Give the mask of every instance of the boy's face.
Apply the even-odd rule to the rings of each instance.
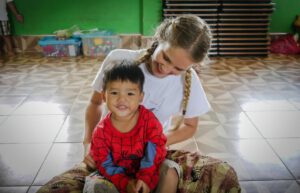
[[[125,118],[134,114],[138,108],[139,104],[142,102],[144,94],[141,91],[138,84],[130,82],[131,81],[113,81],[109,83],[108,84],[105,91],[104,92],[104,101],[106,102],[108,109],[112,112],[112,116],[115,116],[121,118]]]

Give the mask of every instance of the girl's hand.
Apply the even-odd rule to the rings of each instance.
[[[84,158],[83,162],[87,165],[89,171],[90,170],[95,170],[96,168],[96,163],[95,162],[90,154],[87,154]]]

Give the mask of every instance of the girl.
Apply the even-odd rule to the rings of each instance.
[[[152,46],[146,50],[124,50],[120,49],[112,51],[105,59],[93,83],[94,90],[86,112],[86,124],[84,141],[85,153],[85,162],[89,169],[94,167],[94,162],[88,153],[89,146],[93,130],[102,115],[101,106],[103,102],[103,97],[101,93],[103,73],[106,67],[115,61],[126,60],[137,61],[143,71],[145,76],[144,97],[142,104],[153,112],[160,121],[164,128],[164,132],[167,137],[167,146],[183,141],[192,137],[197,129],[199,116],[209,111],[210,107],[200,81],[196,73],[192,67],[202,62],[206,56],[210,47],[211,35],[208,25],[199,17],[192,15],[184,15],[173,19],[166,19],[159,25],[154,36]],[[177,187],[173,185],[178,183],[178,189],[172,191],[186,192],[190,193],[197,192],[240,192],[240,186],[235,172],[233,168],[225,162],[209,157],[183,151],[169,150],[166,157],[171,160],[167,165],[164,165],[166,173],[163,179],[165,186],[161,187],[160,192],[164,192],[169,187]],[[79,166],[68,171],[62,175],[60,179],[64,176],[68,176],[68,180],[75,184],[77,189],[82,188],[83,184],[80,184],[78,178],[73,178],[74,172],[80,170],[80,174],[76,173],[84,179],[84,175],[89,175],[88,169]],[[173,116],[181,113],[182,118],[175,126],[171,128],[170,120]],[[55,181],[47,183],[46,187],[52,187]]]

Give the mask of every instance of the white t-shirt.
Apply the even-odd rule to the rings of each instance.
[[[7,21],[8,19],[7,11],[6,9],[7,5],[5,5],[9,2],[14,1],[12,0],[0,0],[0,21]]]
[[[141,64],[140,67],[144,73],[145,77],[144,90],[144,99],[142,103],[144,106],[152,111],[160,121],[165,129],[169,128],[170,121],[172,116],[176,115],[181,114],[182,109],[181,109],[184,92],[184,73],[181,75],[170,75],[163,78],[159,78],[154,76],[150,74],[145,65],[146,64]],[[195,71],[192,69],[191,91],[188,104],[186,111],[185,118],[191,118],[199,116],[209,111],[210,107],[204,91],[202,87],[201,83]],[[103,62],[100,69],[97,74],[95,79],[92,84],[95,91],[102,92],[102,86],[103,82],[102,80],[104,75],[103,73],[105,69],[111,67],[111,65],[124,60],[129,61],[135,61],[143,54],[145,50],[135,50],[117,49],[110,52]]]

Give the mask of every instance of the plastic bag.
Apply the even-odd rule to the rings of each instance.
[[[77,36],[80,37],[82,35],[92,33],[99,31],[99,29],[97,28],[91,28],[93,29],[83,30],[79,30],[74,32],[73,35],[73,36]]]
[[[55,31],[54,33],[57,39],[60,40],[64,40],[70,38],[73,34],[75,32],[80,30],[78,26],[76,25],[73,26],[67,29],[59,30]]]
[[[289,54],[296,54],[300,53],[300,48],[297,42],[292,34],[289,34],[275,39],[271,41],[270,50],[272,53]]]
[[[88,30],[84,30],[78,31],[73,34],[74,36],[83,38],[88,37],[103,36],[111,36],[115,34],[111,31],[107,30],[101,30],[101,31],[96,28],[93,29]]]

